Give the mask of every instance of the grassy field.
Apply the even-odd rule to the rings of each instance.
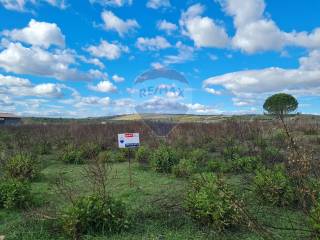
[[[183,210],[183,200],[188,181],[184,179],[178,179],[171,175],[156,173],[152,171],[142,170],[137,164],[133,164],[133,186],[129,187],[128,163],[118,163],[112,165],[112,172],[108,189],[112,195],[121,199],[128,204],[132,220],[132,224],[128,232],[122,234],[110,236],[86,236],[82,239],[112,239],[116,240],[133,239],[213,239],[263,239],[259,233],[250,232],[245,228],[240,228],[230,232],[218,234],[208,228],[204,228],[192,221]],[[45,166],[41,173],[41,177],[36,182],[32,183],[32,190],[35,196],[38,207],[22,212],[0,210],[0,233],[6,236],[6,239],[25,240],[39,239],[44,240],[55,239],[67,239],[56,227],[52,220],[40,217],[42,213],[47,214],[53,209],[61,209],[70,202],[57,191],[54,184],[58,176],[62,174],[68,181],[78,195],[85,195],[91,192],[89,183],[83,176],[85,165],[74,166],[61,164],[54,155],[43,156],[42,162]],[[303,229],[306,224],[305,218],[299,212],[277,208],[263,207],[252,200],[250,191],[246,190],[245,180],[251,177],[248,175],[229,175],[225,176],[226,181],[233,187],[238,194],[250,199],[250,211],[259,219],[272,227],[288,229],[293,225]],[[303,231],[287,231],[272,229],[277,239],[302,239],[307,236]],[[171,207],[172,203],[178,206]],[[38,217],[32,214],[38,214]]]
[[[166,138],[156,138],[145,124],[137,121],[101,124],[88,123],[54,124],[34,124],[0,129],[0,169],[5,171],[5,166],[11,158],[20,153],[32,153],[39,160],[41,172],[38,177],[30,181],[33,199],[26,209],[1,209],[1,193],[0,197],[0,236],[5,236],[5,240],[44,240],[71,239],[63,230],[61,218],[65,208],[72,205],[72,199],[90,195],[94,192],[92,182],[87,173],[91,160],[87,157],[82,157],[82,165],[61,160],[62,154],[71,146],[71,153],[80,153],[91,146],[98,147],[98,153],[111,153],[120,158],[107,164],[110,169],[106,183],[106,190],[113,198],[122,200],[126,207],[130,224],[128,229],[121,232],[107,235],[95,234],[85,235],[78,239],[110,239],[114,240],[135,239],[166,240],[177,239],[219,239],[223,240],[244,239],[250,240],[271,239],[297,240],[304,239],[317,239],[311,224],[309,214],[313,206],[310,202],[306,208],[290,203],[284,206],[270,202],[262,202],[254,190],[254,180],[262,167],[274,172],[274,166],[288,162],[290,151],[288,147],[285,134],[278,123],[262,119],[253,121],[245,118],[233,119],[208,123],[186,122],[177,126]],[[236,197],[243,202],[247,221],[220,232],[212,225],[203,224],[192,217],[186,208],[186,197],[194,178],[210,176],[220,176]],[[166,173],[161,173],[149,162],[147,169],[141,168],[141,162],[133,161],[131,170],[133,183],[130,187],[128,163],[123,161],[124,152],[117,150],[116,143],[116,133],[121,131],[128,132],[138,131],[141,135],[142,145],[149,149],[151,156],[159,150],[165,140],[167,146],[180,156],[177,161],[189,160],[197,164],[200,160],[192,154],[198,151],[204,153],[205,158],[202,167],[191,171],[189,177],[179,177],[171,170]],[[309,172],[303,177],[319,182],[319,173],[320,140],[319,121],[310,117],[301,117],[287,122],[291,132],[301,148],[313,154],[308,156]],[[276,181],[275,189],[267,189],[276,198],[285,198],[286,186],[289,176],[275,175],[270,184]],[[61,184],[56,184],[63,178],[65,192],[61,191]],[[0,172],[1,182],[6,180],[5,172]],[[212,163],[221,164],[220,168],[212,168]],[[166,124],[158,124],[159,129],[165,128]],[[195,119],[191,116],[179,116],[185,118]],[[249,163],[253,159],[259,162]],[[185,165],[182,170],[189,170]]]

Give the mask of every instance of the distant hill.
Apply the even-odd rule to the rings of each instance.
[[[48,118],[26,117],[22,119],[25,124],[52,124],[71,123],[75,122],[80,123],[103,123],[112,122],[135,121],[139,121],[143,120],[148,121],[174,122],[195,122],[210,123],[217,122],[229,119],[246,120],[269,120],[273,118],[271,116],[263,115],[236,115],[232,116],[224,115],[199,115],[177,114],[146,114],[142,115],[136,114],[130,114],[126,115],[121,115],[101,117],[85,118],[78,119],[76,118]],[[296,115],[295,118],[312,119],[316,119],[320,122],[320,116],[316,115]]]

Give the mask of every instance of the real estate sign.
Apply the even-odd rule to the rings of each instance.
[[[139,147],[140,145],[139,133],[125,133],[121,134],[118,134],[118,142],[119,148],[132,148]]]

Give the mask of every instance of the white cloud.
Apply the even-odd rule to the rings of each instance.
[[[163,8],[167,8],[171,6],[170,0],[148,0],[147,4],[145,5],[149,8],[156,9]]]
[[[189,104],[185,105],[188,107],[189,111],[189,113],[200,114],[221,114],[224,112],[218,109],[207,106],[202,104],[196,103],[193,104]]]
[[[110,81],[104,80],[106,81],[102,81],[97,84],[98,85],[92,86],[94,85],[89,85],[89,89],[93,90],[94,91],[106,93],[115,92],[117,91],[117,89]]]
[[[156,36],[155,38],[146,38],[140,37],[137,39],[136,46],[142,51],[148,51],[146,50],[153,51],[157,51],[163,49],[165,49],[171,47],[171,45],[165,38],[160,36]]]
[[[164,31],[168,34],[172,34],[172,32],[176,31],[178,28],[176,24],[169,22],[165,20],[160,20],[162,21],[158,21],[157,26],[158,29]]]
[[[106,11],[102,12],[101,16],[104,22],[104,29],[108,31],[115,31],[122,37],[124,37],[124,35],[129,33],[129,32],[133,31],[137,28],[139,28],[139,25],[135,19],[131,19],[123,20],[110,11]]]
[[[37,5],[43,2],[55,7],[57,7],[61,9],[65,9],[66,7],[65,0],[0,0],[0,4],[4,6],[3,7],[9,10],[20,11],[20,12],[27,11],[28,11],[28,6]]]
[[[156,96],[152,98],[140,103],[136,105],[136,109],[138,113],[144,113],[159,114],[163,114],[167,113],[170,114],[174,113],[178,113],[182,114],[187,113],[188,109],[188,108],[184,103],[180,103],[177,99],[165,98]]]
[[[213,95],[221,95],[221,91],[216,90],[212,88],[205,88],[205,91]]]
[[[67,50],[57,50],[52,53],[48,51],[42,49],[38,47],[33,47],[27,48],[23,46],[19,43],[9,43],[6,49],[0,52],[0,68],[4,69],[7,72],[11,72],[19,74],[29,74],[38,76],[51,77],[61,80],[89,80],[93,78],[88,74],[81,72],[74,68],[69,67],[75,63],[74,53]]]
[[[132,5],[133,0],[90,0],[90,4],[97,3],[103,6],[104,6],[121,7],[125,5]]]
[[[118,83],[122,82],[126,79],[123,77],[119,76],[116,74],[112,76],[112,80]]]
[[[311,95],[320,96],[320,72],[319,68],[320,64],[320,50],[314,50],[306,57],[301,58],[299,68],[295,69],[287,69],[272,67],[259,70],[251,70],[235,72],[213,77],[208,79],[203,82],[204,87],[215,86],[222,86],[236,96],[234,100],[237,106],[243,105],[241,106],[252,104],[255,100],[263,98],[267,95],[277,92],[287,92],[298,95],[310,96]]]
[[[111,99],[108,97],[101,98],[97,97],[77,97],[78,98],[74,99],[75,101],[75,107],[80,108],[81,108],[93,105],[101,105],[106,107],[110,105]]]
[[[283,32],[272,19],[268,18],[264,15],[266,5],[264,0],[248,0],[244,1],[240,0],[219,0],[225,12],[234,18],[234,25],[236,29],[236,33],[232,40],[233,47],[241,50],[250,54],[257,52],[273,50],[279,51],[288,46],[296,46],[308,48],[316,48],[320,47],[320,28],[314,29],[314,31],[310,33],[304,32],[298,32],[294,31],[290,32]]]
[[[194,48],[186,45],[179,41],[176,45],[176,49],[178,50],[178,54],[176,55],[168,55],[164,57],[164,64],[177,64],[192,60],[194,57]]]
[[[99,67],[100,69],[104,69],[105,67],[105,65],[97,58],[87,58],[83,56],[78,56],[80,60],[84,62],[85,63],[92,64]]]
[[[212,19],[208,17],[201,17],[205,9],[203,5],[199,4],[195,4],[188,8],[186,12],[183,12],[181,18],[179,22],[182,29],[183,29],[182,33],[192,39],[197,47],[208,47],[223,48],[229,46],[229,39],[227,34],[225,28],[219,25]]]
[[[110,43],[104,40],[102,40],[99,45],[96,46],[92,45],[85,49],[87,51],[92,55],[96,57],[103,58],[105,58],[109,60],[114,60],[120,58],[122,52],[127,52],[129,51],[128,47],[122,45],[117,43]]]
[[[127,93],[128,93],[132,95],[138,93],[138,89],[132,88],[126,88]]]
[[[33,45],[47,48],[53,45],[64,47],[65,43],[65,38],[60,29],[55,23],[39,22],[33,19],[29,22],[28,26],[22,29],[6,30],[2,32],[3,35],[15,41],[19,41]]]
[[[11,76],[7,76],[0,74],[0,93],[8,95],[8,94],[16,97],[17,96],[33,96],[40,97],[38,96],[45,97],[60,97],[63,95],[62,90],[66,87],[62,84],[44,83],[36,85],[32,84],[29,79],[15,77]]]

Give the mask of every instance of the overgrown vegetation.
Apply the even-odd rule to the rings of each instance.
[[[242,204],[241,200],[237,200],[234,193],[228,188],[222,180],[218,178],[213,176],[207,177],[201,177],[193,180],[192,185],[188,193],[186,200],[186,209],[189,214],[196,220],[200,223],[206,225],[213,227],[215,230],[220,231],[233,227],[237,227],[243,223],[244,219],[242,211]]]
[[[87,124],[26,125],[18,127],[0,127],[0,166],[1,170],[0,195],[0,233],[11,239],[21,240],[40,239],[176,239],[315,239],[319,238],[320,228],[319,145],[316,139],[320,138],[319,121],[296,116],[292,121],[283,115],[283,121],[271,120],[255,120],[231,119],[221,122],[207,124],[195,123],[181,123],[165,138],[157,139],[147,127],[138,122],[125,123]],[[116,148],[116,134],[120,132],[134,132],[140,132],[142,139],[142,146],[135,150],[120,150]],[[158,121],[158,129],[166,128]],[[128,161],[131,157],[130,172]]]

